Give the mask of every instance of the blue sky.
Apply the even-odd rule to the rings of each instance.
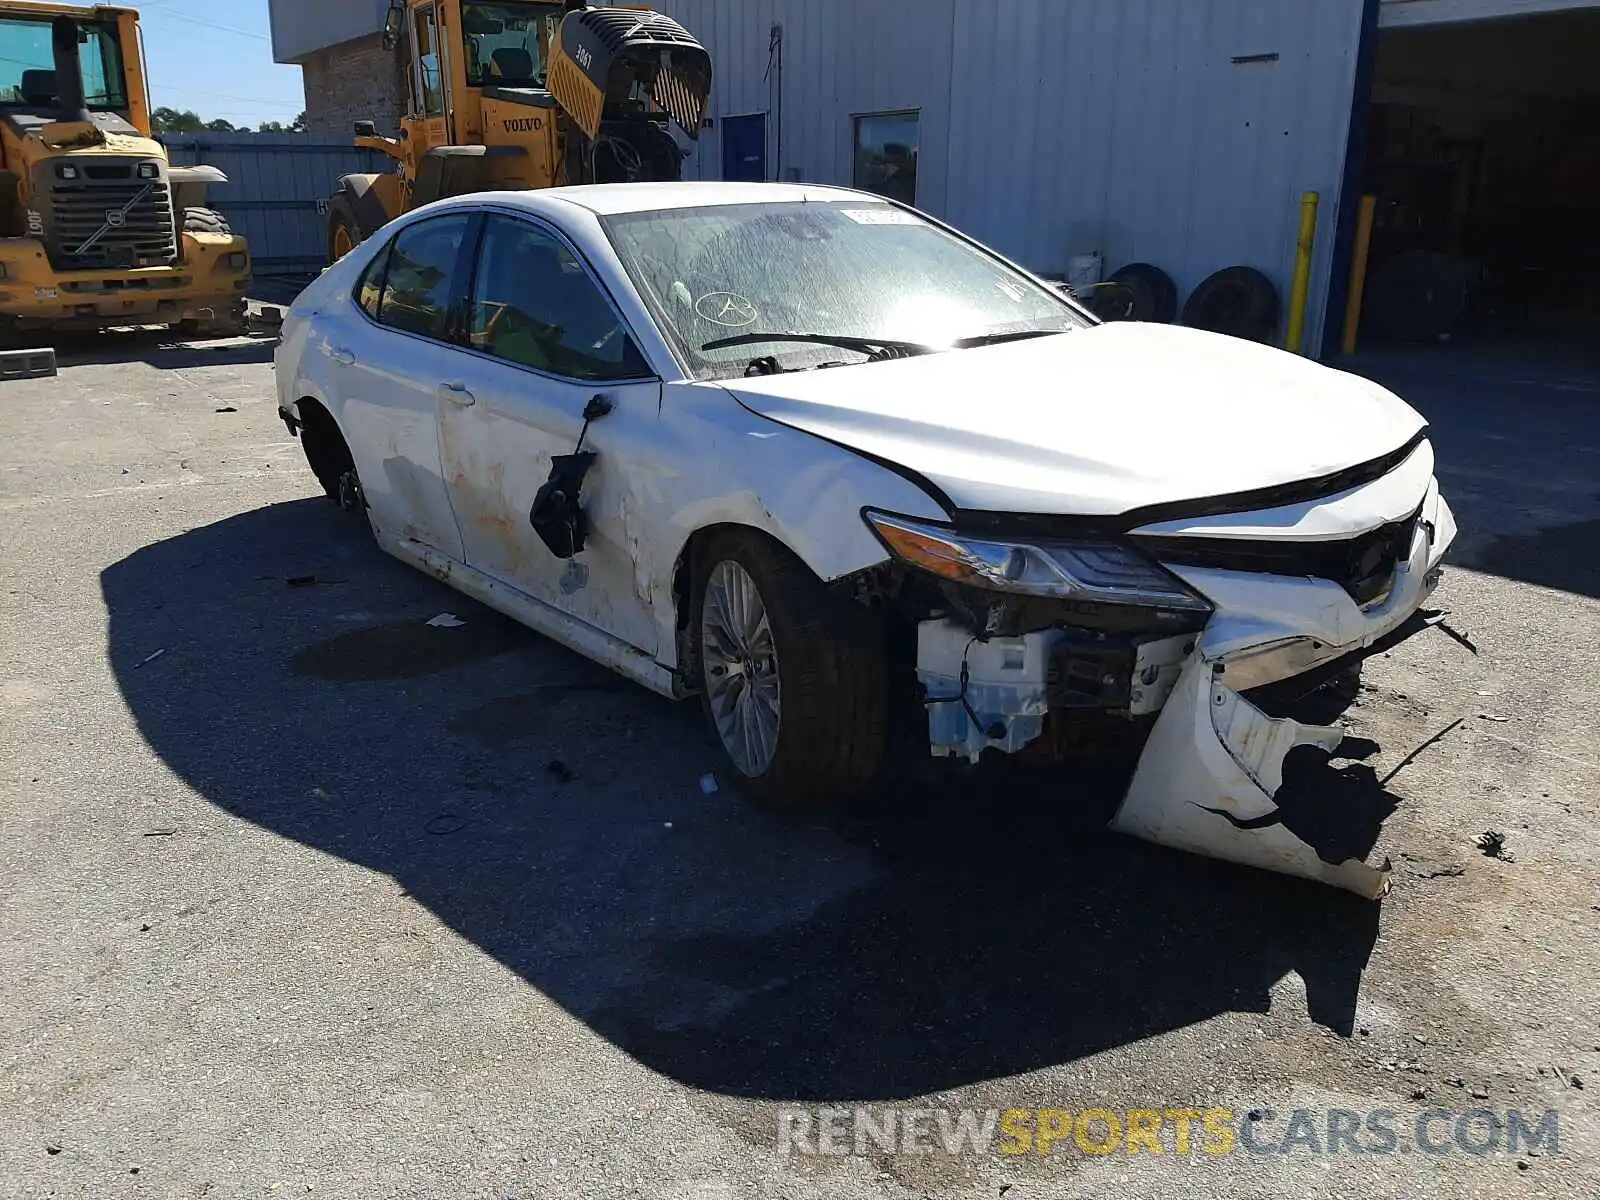
[[[300,68],[272,62],[267,0],[220,3],[215,0],[126,0],[140,12],[148,62],[153,107],[192,109],[207,119],[221,118],[253,128],[268,120],[290,121],[305,107]]]

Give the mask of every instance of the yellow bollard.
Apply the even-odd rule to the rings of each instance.
[[[1362,198],[1353,253],[1342,344],[1342,353],[1349,356],[1355,352],[1366,281],[1377,199],[1375,195],[1367,195]]]
[[[1319,193],[1309,192],[1303,194],[1301,205],[1301,217],[1285,344],[1285,349],[1296,354],[1301,353],[1303,341],[1320,197]]]

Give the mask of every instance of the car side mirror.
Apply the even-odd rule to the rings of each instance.
[[[392,3],[387,14],[382,39],[382,48],[386,51],[393,51],[400,41],[405,15],[405,9],[402,3]]]
[[[370,120],[364,120],[355,122],[353,128],[354,135],[358,137],[377,137],[377,128],[375,122]]]

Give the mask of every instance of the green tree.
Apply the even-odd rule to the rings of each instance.
[[[156,132],[196,132],[205,130],[208,126],[204,120],[191,110],[180,111],[170,107],[158,107],[151,114],[152,129]]]
[[[256,132],[263,133],[305,133],[306,112],[302,111],[292,122],[287,124],[277,121],[267,121],[260,124]]]
[[[218,118],[204,124],[205,130],[215,132],[231,132],[235,131],[235,126],[225,119]]]

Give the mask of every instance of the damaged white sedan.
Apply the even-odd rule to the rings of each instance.
[[[1415,631],[1455,531],[1420,415],[1384,388],[1269,348],[1178,327],[1098,323],[1047,284],[939,223],[876,196],[804,185],[679,184],[586,187],[457,197],[408,214],[331,268],[292,305],[277,358],[280,408],[328,494],[365,518],[383,549],[668,697],[699,695],[731,773],[752,796],[786,804],[851,794],[878,776],[898,711],[915,711],[934,755],[975,761],[988,752],[1055,760],[1108,741],[1143,751],[1114,827],[1168,845],[1381,895],[1387,876],[1279,800],[1302,759],[1325,761],[1341,731],[1273,714],[1272,685],[1306,688]]]

